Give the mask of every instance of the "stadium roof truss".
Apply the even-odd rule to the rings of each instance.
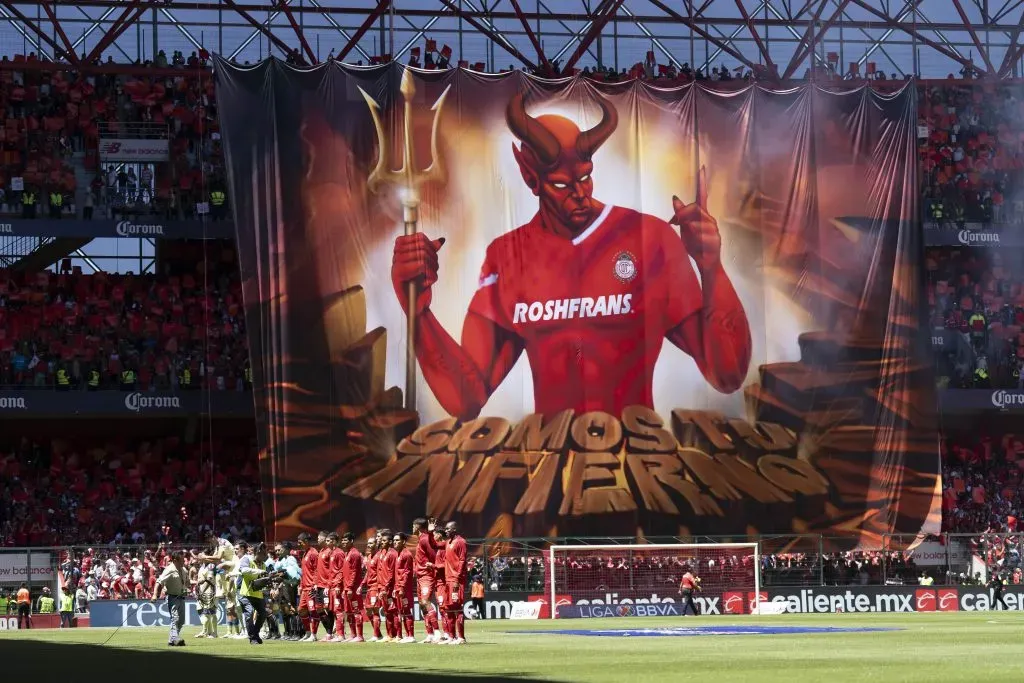
[[[27,0],[18,2],[0,1],[0,51],[10,55],[34,51],[55,61],[76,65],[103,56],[122,63],[150,59],[158,50],[191,52],[201,47],[243,62],[255,62],[271,54],[310,64],[332,57],[354,62],[388,54],[403,62],[426,38],[451,48],[454,60],[462,59],[494,72],[510,66],[532,68],[558,61],[562,68],[601,65],[623,69],[641,60],[652,50],[661,64],[740,67],[774,66],[781,76],[801,76],[813,61],[842,73],[879,71],[937,77],[970,69],[987,76],[1008,77],[1018,74],[1024,54],[1024,0],[220,0]]]

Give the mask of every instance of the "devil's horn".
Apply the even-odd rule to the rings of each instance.
[[[555,164],[561,152],[561,147],[555,136],[540,123],[526,112],[523,94],[516,94],[509,103],[506,112],[507,123],[512,133],[534,152],[540,162],[545,166],[551,166]]]
[[[602,119],[596,126],[580,134],[577,141],[577,151],[580,158],[589,160],[596,151],[617,128],[618,118],[616,109],[604,97],[598,97],[597,101],[602,110]]]

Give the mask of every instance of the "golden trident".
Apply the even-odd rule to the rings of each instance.
[[[415,92],[411,71],[406,69],[402,76],[400,88],[404,103],[402,166],[396,170],[390,168],[388,161],[389,140],[381,120],[379,104],[360,87],[359,90],[368,105],[375,126],[378,145],[377,163],[369,175],[367,185],[370,192],[376,193],[383,185],[396,184],[400,189],[400,200],[403,207],[404,233],[407,237],[418,232],[419,186],[430,181],[444,182],[445,175],[437,143],[439,123],[442,107],[451,86],[446,87],[431,108],[434,114],[431,132],[431,163],[425,170],[418,170],[416,166],[413,131],[412,102]],[[416,411],[416,402],[415,305],[419,289],[416,281],[409,281],[408,288],[407,337],[405,403],[406,410]]]

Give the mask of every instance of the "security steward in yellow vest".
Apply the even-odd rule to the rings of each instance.
[[[44,587],[44,592],[38,601],[38,614],[52,614],[56,612],[56,604],[53,598],[50,594],[48,588]]]
[[[100,379],[100,374],[97,369],[93,368],[88,372],[87,387],[87,391],[96,391],[99,389]]]
[[[135,389],[136,379],[136,373],[130,369],[126,369],[121,372],[120,378],[121,390],[130,391]]]
[[[190,368],[185,366],[179,375],[179,387],[183,390],[187,390],[192,388],[192,374]]]
[[[70,377],[67,371],[64,367],[59,367],[56,372],[56,388],[60,391],[68,391],[71,387]]]
[[[61,216],[64,198],[62,193],[58,191],[54,192],[51,192],[49,196],[50,204],[50,217],[54,219],[59,219]]]
[[[223,220],[226,214],[225,207],[226,196],[224,192],[218,189],[211,192],[210,197],[212,217],[216,220]]]
[[[247,388],[251,389],[252,385],[252,371],[251,366],[247,361],[244,371],[244,380]]]
[[[22,193],[22,217],[29,219],[36,217],[36,212],[37,198],[34,192],[27,190]]]
[[[244,613],[244,622],[248,635],[251,644],[263,644],[259,634],[267,617],[267,613],[263,591],[270,588],[269,582],[280,575],[279,573],[269,573],[265,570],[268,555],[265,543],[261,542],[255,545],[251,553],[244,556],[240,559],[238,569],[241,579],[241,585],[238,592],[239,601]]]

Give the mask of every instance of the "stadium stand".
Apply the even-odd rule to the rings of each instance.
[[[64,390],[114,388],[143,390],[180,388],[185,389],[246,390],[247,351],[244,320],[241,308],[241,287],[232,261],[212,271],[169,276],[66,273],[26,273],[0,270],[0,385]],[[124,371],[134,372],[131,382],[125,380]],[[67,382],[58,375],[61,370],[67,373]]]
[[[927,137],[920,137],[919,149],[922,213],[926,220],[957,223],[966,221],[1000,225],[1019,224],[1024,217],[1024,201],[1013,196],[1013,188],[1019,184],[1024,163],[1020,131],[1013,129],[1011,122],[1019,120],[1024,92],[1019,85],[968,82],[946,83],[921,86],[918,109],[919,127],[927,128]]]
[[[226,438],[191,445],[177,436],[157,438],[127,438],[105,439],[96,437],[37,439],[23,438],[0,449],[0,546],[44,546],[144,544],[196,541],[203,527],[215,521],[225,533],[256,540],[262,536],[262,512],[255,449],[249,438]]]

